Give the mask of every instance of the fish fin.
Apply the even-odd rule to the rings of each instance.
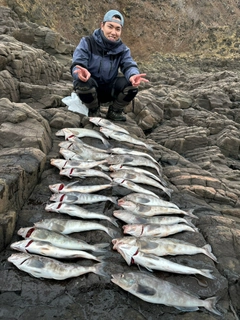
[[[137,246],[133,246],[129,247],[127,244],[125,247],[124,243],[119,250],[121,254],[129,266],[130,266],[132,262],[132,258],[136,253],[138,251],[138,247]]]
[[[72,186],[73,185],[79,183],[79,181],[74,181],[66,185],[66,187]]]
[[[106,249],[105,248],[109,246],[109,243],[100,243],[102,244],[98,244],[94,245],[95,249],[97,250],[95,251],[102,252],[106,252]]]
[[[118,198],[116,197],[109,197],[109,199],[108,197],[109,201],[113,202],[114,204],[118,204]],[[112,184],[112,183],[111,182],[111,184]]]
[[[95,265],[95,268],[94,273],[104,277],[108,277],[108,275],[104,270],[104,268],[106,264],[105,262],[101,262],[101,263]]]
[[[143,295],[148,296],[154,296],[156,294],[156,290],[151,287],[149,287],[146,285],[144,286],[140,284],[139,283],[136,289],[136,292]]]
[[[212,312],[217,315],[222,316],[222,313],[221,313],[217,310],[215,306],[217,302],[218,298],[215,296],[208,298],[204,300],[204,307],[208,310]]]
[[[215,279],[216,277],[210,273],[212,273],[212,270],[206,269],[199,269],[200,273],[204,276],[211,279]]]
[[[197,307],[182,307],[174,306],[175,308],[184,312],[187,312],[196,311],[200,309]]]
[[[213,253],[212,254],[212,249],[210,245],[208,244],[207,244],[201,248],[205,250],[205,254],[213,260],[218,263],[217,259]]]

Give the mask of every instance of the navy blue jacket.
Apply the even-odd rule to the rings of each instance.
[[[78,80],[78,75],[73,73],[77,64],[85,68],[90,72],[92,77],[96,80],[98,84],[107,84],[113,82],[119,72],[119,68],[127,80],[133,75],[140,73],[136,63],[131,56],[130,50],[121,40],[114,46],[109,50],[104,44],[101,34],[101,29],[96,29],[91,36],[83,37],[80,41],[73,54],[72,66],[71,67],[71,72],[74,80]]]

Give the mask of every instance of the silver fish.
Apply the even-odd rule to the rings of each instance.
[[[68,139],[72,140],[70,141],[63,141],[58,144],[60,148],[61,147],[73,151],[79,154],[79,153],[83,147],[86,149],[93,151],[91,152],[100,153],[105,153],[109,154],[110,152],[107,150],[95,147],[84,142],[79,138],[75,136],[72,137]]]
[[[72,219],[61,219],[54,218],[50,219],[45,219],[34,223],[35,228],[41,228],[46,229],[64,234],[69,234],[79,232],[89,231],[96,230],[101,230],[107,233],[110,237],[114,238],[118,233],[118,232],[99,223],[94,222],[90,221],[84,221]]]
[[[174,208],[179,209],[179,207],[175,204],[169,201],[167,201],[148,195],[147,197],[145,194],[137,193],[132,193],[120,199],[121,200],[126,200],[133,201],[133,202],[145,205],[154,206],[162,206]]]
[[[109,129],[122,132],[126,134],[129,134],[129,132],[125,129],[120,126],[117,125],[107,119],[106,119],[99,117],[89,117],[89,121],[95,124],[95,125],[105,127]]]
[[[170,256],[181,255],[188,255],[203,254],[207,256],[213,260],[213,261],[217,262],[217,259],[212,252],[211,245],[207,244],[202,247],[198,247],[195,245],[181,240],[170,238],[145,237],[137,238],[137,237],[129,236],[130,237],[125,237],[112,240],[113,245],[113,249],[117,249],[118,245],[126,243],[133,246],[137,246],[140,251],[144,253],[155,254],[153,255],[161,256],[172,255]]]
[[[77,185],[75,184],[80,182],[76,181],[75,182],[65,185],[62,183],[51,185],[49,185],[50,190],[55,193],[67,193],[71,192],[90,193],[95,192],[112,187],[112,184],[98,185],[84,185],[84,186],[77,184]]]
[[[136,237],[150,236],[159,237],[166,237],[170,235],[185,231],[196,232],[198,232],[197,228],[193,228],[185,224],[164,225],[154,224],[128,224],[130,225],[125,225],[121,228],[123,228],[123,233],[132,235]]]
[[[146,224],[152,224],[169,225],[181,223],[187,223],[185,224],[192,226],[190,227],[194,227],[194,226],[190,220],[192,219],[177,217],[179,216],[151,216],[153,217],[142,216],[133,212],[129,210],[114,210],[113,213],[114,216],[128,224],[141,224],[139,223]]]
[[[62,148],[60,148],[59,153],[63,156],[65,160],[71,160],[84,161],[84,158],[83,157],[68,149]]]
[[[60,175],[64,175],[70,178],[77,177],[81,178],[90,177],[101,177],[106,179],[110,181],[112,181],[112,178],[105,173],[99,170],[93,169],[86,169],[86,170],[75,168],[70,169],[70,168],[68,169],[63,169],[59,171]]]
[[[65,129],[59,130],[56,134],[56,136],[60,136],[64,135],[65,136],[65,140],[69,140],[73,136],[75,136],[79,138],[85,137],[89,137],[93,138],[100,139],[105,146],[106,147],[108,148],[111,147],[110,143],[108,142],[100,132],[92,129],[80,128],[63,128]]]
[[[158,195],[151,191],[142,187],[137,184],[136,184],[132,181],[124,179],[124,178],[117,177],[113,179],[113,182],[117,184],[135,192],[139,192],[152,195],[156,197],[158,197]]]
[[[73,277],[77,277],[87,273],[92,272],[99,275],[104,276],[106,275],[103,269],[106,264],[102,263],[96,264],[92,266],[81,266],[77,264],[69,263],[64,263],[54,259],[46,257],[24,253],[17,253],[11,255],[7,260],[12,263],[19,269],[30,274],[31,275],[37,278],[44,278],[49,279],[62,280]]]
[[[150,185],[165,192],[170,198],[172,190],[165,187],[161,184],[155,180],[143,174],[139,173],[135,173],[128,170],[120,170],[118,171],[113,172],[109,175],[113,178],[120,178],[133,181],[133,182],[138,183],[144,184],[146,185]],[[141,193],[141,191],[136,191],[135,189],[135,192],[137,192]]]
[[[159,167],[161,168],[159,163],[158,163],[156,159],[155,159],[150,155],[147,153],[135,150],[134,150],[127,148],[123,148],[117,147],[119,148],[115,147],[117,148],[111,148],[111,152],[115,154],[119,154],[124,155],[128,154],[137,156],[141,156],[149,158],[150,160],[158,164]]]
[[[74,160],[56,159],[51,159],[50,162],[51,165],[55,166],[59,169],[68,168],[73,168],[86,169],[90,169],[99,165],[107,162],[106,160],[92,161]]]
[[[138,250],[138,247],[127,244],[119,244],[117,248],[118,251],[126,261],[128,265],[135,264],[140,265],[144,267],[150,271],[155,270],[164,271],[181,274],[198,274],[211,279],[215,279],[215,275],[212,275],[212,270],[206,269],[199,269],[183,265],[176,263],[164,258],[151,254],[146,254]]]
[[[101,259],[85,251],[68,249],[64,248],[60,248],[55,246],[50,243],[44,241],[24,240],[20,240],[22,241],[15,242],[10,245],[12,249],[31,254],[38,254],[54,258],[67,259],[80,258],[89,259],[101,262]]]
[[[140,140],[133,137],[128,134],[122,132],[109,129],[105,127],[100,127],[100,132],[104,134],[107,137],[109,137],[117,141],[126,142],[137,145],[142,146],[151,151],[152,151],[152,147],[149,145]]]
[[[217,315],[222,316],[222,314],[217,310],[215,306],[217,302],[217,298],[215,297],[208,298],[204,300],[199,298],[196,294],[192,294],[183,290],[181,287],[174,284],[170,282],[163,280],[143,272],[129,272],[124,274],[119,273],[113,274],[111,281],[123,289],[137,297],[145,301],[156,304],[161,304],[174,307],[184,312],[189,311],[197,311],[201,307],[203,307],[209,311]]]
[[[126,170],[130,170],[130,171],[144,174],[160,182],[164,186],[168,185],[167,184],[163,179],[155,175],[151,172],[147,170],[141,168],[130,166],[125,166],[121,164],[115,164],[117,165],[113,165],[109,166],[109,170],[111,171]]]
[[[131,155],[112,155],[105,159],[107,159],[109,165],[113,165],[117,164],[133,166],[145,166],[153,168],[158,172],[159,176],[161,176],[159,165],[152,161],[144,157]]]
[[[68,214],[70,216],[78,217],[84,219],[95,219],[106,220],[110,222],[114,225],[118,227],[118,225],[115,219],[106,215],[94,212],[91,212],[77,205],[65,203],[63,202],[57,202],[50,204],[46,205],[45,210],[48,211],[60,213],[64,214]],[[63,194],[64,198],[69,198],[70,194],[66,194],[68,195],[64,195]]]
[[[198,218],[194,215],[193,215],[191,209],[190,211],[186,211],[179,209],[171,207],[159,206],[154,205],[150,206],[150,205],[139,204],[129,200],[119,199],[118,201],[118,205],[125,209],[133,212],[141,216],[147,217],[151,217],[157,215],[174,215],[178,214],[182,215],[186,215],[192,218]]]
[[[108,246],[110,244],[106,243],[91,245],[86,242],[82,240],[78,239],[52,231],[45,229],[40,229],[33,227],[27,227],[25,228],[20,228],[17,233],[19,235],[26,239],[29,239],[49,242],[54,245],[58,247],[70,249],[93,251],[102,252],[107,251],[104,248]]]

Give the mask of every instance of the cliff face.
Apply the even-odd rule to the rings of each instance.
[[[18,14],[23,21],[27,19],[40,25],[46,26],[58,32],[64,37],[68,39],[72,44],[76,45],[81,37],[92,32],[96,28],[98,28],[104,14],[107,10],[115,8],[122,12],[125,17],[125,24],[122,38],[130,48],[135,59],[150,60],[152,54],[157,52],[163,53],[204,52],[216,53],[221,55],[238,54],[240,42],[238,40],[240,32],[240,2],[233,0],[217,0],[213,1],[205,0],[198,1],[194,0],[153,0],[155,1],[135,0],[104,1],[98,2],[93,0],[81,1],[78,2],[74,1],[53,0],[50,2],[46,0],[0,0],[0,5],[8,6]]]

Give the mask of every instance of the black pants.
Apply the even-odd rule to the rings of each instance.
[[[74,89],[80,88],[89,89],[95,87],[97,94],[97,96],[99,103],[104,103],[114,101],[121,92],[127,87],[131,86],[131,83],[123,76],[118,76],[112,83],[101,85],[97,84],[97,83],[91,76],[90,79],[86,82],[84,82],[78,79],[79,80],[74,81]],[[86,94],[81,94],[80,92],[79,97],[83,103],[90,103],[92,99],[93,101],[92,95]],[[132,96],[128,98],[129,102],[135,97],[136,93],[131,95]]]

